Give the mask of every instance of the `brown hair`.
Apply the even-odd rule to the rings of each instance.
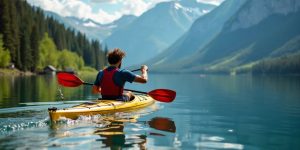
[[[109,64],[115,64],[122,60],[122,58],[124,58],[126,54],[125,53],[125,52],[118,48],[116,48],[111,51],[109,51],[107,55]]]

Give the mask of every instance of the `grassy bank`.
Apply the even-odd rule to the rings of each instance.
[[[96,76],[98,72],[96,69],[89,67],[83,67],[83,69],[82,69],[78,71],[77,70],[78,75],[83,76]]]
[[[35,73],[29,72],[28,71],[26,72],[21,71],[17,69],[6,69],[0,68],[0,76],[17,76],[21,75],[22,76],[27,75],[25,76],[30,75],[35,75]]]

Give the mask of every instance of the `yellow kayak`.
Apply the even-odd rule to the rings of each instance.
[[[128,102],[117,101],[113,100],[97,100],[80,104],[69,108],[60,109],[54,108],[49,108],[48,110],[51,121],[56,121],[62,118],[77,119],[78,117],[83,115],[86,116],[94,115],[99,114],[104,114],[116,112],[121,111],[129,111],[148,106],[154,103],[155,101],[153,98],[147,95],[135,95],[134,99]]]

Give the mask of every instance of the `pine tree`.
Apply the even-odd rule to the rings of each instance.
[[[40,42],[45,33],[48,33],[49,38],[53,39],[56,47],[60,50],[66,49],[77,53],[81,58],[78,64],[84,64],[80,62],[83,59],[85,63],[90,66],[98,68],[103,65],[103,58],[105,54],[102,50],[99,41],[91,41],[82,33],[78,32],[73,29],[66,29],[64,25],[60,23],[51,17],[45,17],[43,12],[41,9],[32,7],[25,1],[17,0],[0,0],[0,32],[3,36],[3,48],[8,49],[12,61],[18,69],[35,71],[38,65],[39,70],[42,67],[37,63],[42,61],[39,60],[43,58],[39,54],[41,53],[39,48]],[[54,55],[49,55],[50,58],[54,60],[56,54],[52,54]],[[46,62],[49,63],[57,63],[55,62]]]
[[[39,39],[38,30],[36,26],[33,26],[32,32],[30,38],[31,44],[30,42],[31,47],[32,63],[30,70],[32,71],[36,71],[37,66],[39,61]]]
[[[19,23],[19,15],[17,13],[16,3],[21,3],[21,2],[13,0],[14,3],[10,3],[10,18],[12,18],[10,24],[13,41],[13,48],[10,50],[12,51],[14,55],[12,55],[14,58],[13,62],[18,66],[21,67],[21,63],[20,48],[20,38]]]
[[[0,3],[0,8],[1,6],[0,12],[1,16],[0,27],[1,32],[3,35],[3,42],[4,47],[8,49],[9,50],[13,60],[14,62],[16,59],[16,52],[14,50],[13,35],[10,22],[11,22],[10,13],[9,9],[10,5],[11,2],[7,0],[1,0]]]
[[[103,58],[104,60],[104,66],[108,66],[107,56],[109,49],[108,51],[108,47],[109,46],[105,45]]]
[[[32,68],[33,64],[32,59],[33,61],[32,56],[32,51],[30,45],[30,37],[29,39],[30,35],[28,29],[24,28],[26,29],[22,30],[21,37],[21,57],[22,55],[21,59],[22,63],[21,70],[26,71]]]
[[[0,68],[1,68],[5,67],[9,65],[11,59],[10,56],[9,51],[4,48],[3,45],[2,35],[0,33]]]
[[[39,8],[37,8],[36,10],[37,16],[36,14],[36,19],[35,21],[37,25],[36,27],[38,30],[38,35],[39,39],[43,37],[45,32],[46,32],[46,26],[45,21],[46,23],[43,11]]]

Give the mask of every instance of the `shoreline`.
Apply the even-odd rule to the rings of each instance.
[[[26,72],[18,70],[19,69],[5,69],[1,68],[0,71],[0,76],[30,76],[35,75],[37,74],[32,72],[26,71]]]
[[[188,72],[190,73],[184,72],[176,72],[179,74],[198,74],[202,76],[211,75],[226,75],[235,76],[244,75],[263,76],[300,76],[300,74],[292,73],[283,73],[279,74],[275,73],[254,73],[256,74],[250,73],[239,73],[235,74],[220,72],[222,73],[214,73],[196,72]],[[44,75],[38,73],[27,71],[21,71],[17,69],[14,69],[0,68],[0,77],[3,76],[29,76]],[[76,73],[74,74],[81,76],[96,76],[98,72],[98,71],[87,70],[83,69],[83,70],[76,71]],[[157,74],[172,74],[175,72],[161,72],[157,71],[159,72],[152,72],[150,73]]]
[[[25,71],[21,71],[17,69],[8,69],[0,68],[0,77],[3,76],[32,76],[41,75],[41,74],[33,72],[27,71],[23,72]],[[76,73],[76,74],[85,76],[86,75],[92,75],[96,76],[98,72],[96,71],[85,70],[81,70]]]

